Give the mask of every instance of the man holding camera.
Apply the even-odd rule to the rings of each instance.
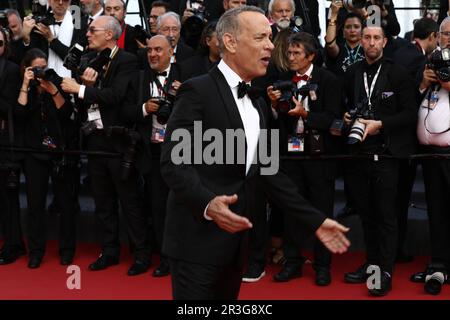
[[[63,61],[67,54],[70,47],[77,43],[84,43],[85,37],[80,29],[76,29],[73,22],[73,18],[69,10],[71,4],[71,0],[49,0],[51,11],[41,16],[29,16],[25,17],[23,25],[23,44],[26,48],[38,48],[48,55],[48,67],[55,70],[58,75],[62,77],[70,77],[72,72],[63,66]]]
[[[169,38],[161,35],[154,35],[147,43],[147,63],[144,68],[143,76],[137,85],[141,87],[142,96],[135,109],[128,109],[127,118],[131,121],[138,123],[138,129],[142,136],[146,155],[143,159],[141,168],[146,186],[146,198],[150,200],[152,230],[155,234],[157,249],[161,253],[166,212],[166,205],[169,189],[161,176],[160,165],[161,145],[164,140],[167,122],[171,112],[176,92],[181,84],[177,79],[180,79],[180,70],[178,65],[169,63],[174,52]],[[169,274],[169,265],[165,256],[161,255],[160,265],[155,269],[152,275],[156,277],[161,277]]]
[[[116,43],[122,32],[119,22],[114,17],[102,16],[94,20],[89,27],[87,35],[89,47],[93,55],[110,49],[110,61],[98,72],[91,68],[85,70],[82,77],[83,85],[78,84],[74,79],[65,78],[61,86],[65,92],[76,94],[88,107],[88,120],[83,127],[83,131],[86,149],[92,151],[117,152],[126,153],[134,141],[128,135],[108,134],[110,127],[121,128],[123,132],[127,132],[127,123],[123,120],[122,114],[126,108],[132,108],[136,103],[136,98],[132,91],[132,81],[137,75],[137,61],[136,57],[119,48]],[[102,252],[98,259],[88,267],[93,271],[102,270],[112,265],[118,264],[120,251],[119,232],[119,217],[117,211],[117,201],[120,200],[122,210],[127,219],[129,239],[134,250],[135,261],[128,271],[128,275],[134,275],[142,273],[148,270],[150,253],[146,242],[146,221],[141,208],[138,189],[138,173],[130,163],[130,159],[126,159],[99,157],[89,157],[88,170],[91,180],[91,186],[96,206],[96,213],[103,230]],[[122,174],[125,169],[129,170],[126,175]],[[125,168],[124,165],[130,165],[130,168]]]
[[[372,158],[354,160],[349,169],[348,183],[355,202],[355,209],[361,216],[366,247],[366,262],[354,272],[346,273],[345,280],[349,283],[365,283],[372,271],[378,269],[380,277],[375,286],[368,288],[371,295],[378,296],[386,295],[391,289],[393,267],[396,255],[398,231],[396,205],[399,159],[391,158],[378,158],[378,154],[405,158],[414,152],[414,136],[412,130],[417,120],[417,104],[415,100],[413,80],[406,69],[383,57],[383,49],[387,41],[384,30],[377,25],[363,28],[361,42],[365,55],[365,59],[354,64],[346,71],[344,83],[347,106],[350,111],[345,114],[345,120],[351,127],[348,141],[351,152],[358,155],[367,155]]]
[[[289,39],[288,56],[290,68],[290,72],[281,75],[281,79],[285,81],[291,89],[294,84],[294,89],[291,94],[278,82],[268,88],[268,94],[272,103],[272,107],[279,123],[281,154],[296,157],[323,154],[327,155],[336,153],[340,150],[336,140],[328,131],[334,119],[341,118],[343,113],[340,102],[340,87],[336,86],[337,80],[335,76],[321,67],[312,64],[318,50],[315,39],[310,33],[300,32],[292,35]],[[335,163],[331,161],[312,160],[286,160],[281,163],[299,189],[301,195],[315,207],[329,216],[333,217]],[[297,242],[302,229],[290,215],[284,215],[285,219],[283,242],[283,250],[286,260],[282,270],[274,277],[274,281],[285,282],[302,275],[302,268],[303,260],[299,252]],[[331,255],[321,243],[316,241],[314,249],[314,268],[316,272],[316,284],[322,286],[330,284],[331,280],[330,269]],[[289,93],[289,100],[284,96]]]
[[[446,17],[440,25],[439,38],[440,49],[432,53],[431,58],[432,65],[426,67],[423,73],[423,80],[420,87],[423,99],[419,109],[419,119],[417,127],[417,134],[422,154],[450,154],[450,113],[449,104],[450,80],[445,75],[450,65],[450,18]],[[427,159],[422,161],[428,215],[431,241],[431,261],[424,272],[415,273],[412,277],[413,282],[425,282],[425,290],[431,294],[438,294],[444,281],[448,278],[450,267],[450,257],[448,248],[450,244],[450,222],[448,208],[448,191],[450,187],[450,162],[448,158],[440,158],[436,159]]]

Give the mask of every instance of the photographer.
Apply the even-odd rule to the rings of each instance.
[[[125,117],[133,122],[137,122],[139,131],[142,135],[146,152],[148,156],[141,161],[146,166],[140,166],[144,177],[146,188],[146,199],[150,200],[152,227],[156,239],[157,251],[161,252],[166,213],[166,203],[169,190],[161,176],[160,167],[161,144],[164,140],[167,120],[170,116],[176,92],[181,84],[177,79],[180,79],[180,70],[178,65],[169,63],[173,52],[169,39],[161,35],[157,35],[148,40],[147,63],[144,70],[143,82],[137,84],[142,92],[142,101],[138,101],[137,108],[124,110]],[[153,277],[161,277],[169,274],[169,266],[166,257],[162,255],[160,264],[153,272]],[[129,113],[134,110],[134,114]]]
[[[157,34],[157,21],[158,17],[169,11],[170,6],[167,2],[161,1],[153,1],[151,5],[151,7],[148,19],[149,19],[150,32],[151,36],[153,36]]]
[[[88,29],[87,37],[91,56],[95,57],[109,51],[109,62],[97,72],[92,68],[87,68],[82,75],[83,85],[78,84],[74,79],[65,78],[61,86],[65,92],[76,94],[86,104],[88,117],[82,128],[86,148],[91,151],[118,152],[125,153],[135,141],[129,141],[131,137],[118,134],[107,134],[110,127],[129,128],[132,124],[125,122],[121,117],[122,110],[136,105],[136,97],[133,92],[132,81],[137,75],[137,58],[132,54],[126,52],[117,46],[117,42],[122,32],[119,22],[115,18],[108,16],[100,16],[92,22]],[[88,267],[93,271],[102,270],[110,266],[118,264],[120,252],[119,231],[119,218],[117,210],[117,203],[119,199],[122,210],[127,219],[130,242],[134,250],[135,261],[128,271],[128,275],[134,275],[142,273],[148,270],[150,253],[146,243],[147,229],[140,202],[138,187],[138,174],[130,159],[99,157],[90,156],[88,160],[88,172],[91,179],[91,187],[95,201],[96,211],[102,230],[102,252],[97,260]],[[125,169],[127,174],[123,177]]]
[[[417,135],[420,145],[421,153],[430,154],[450,154],[450,120],[449,105],[450,79],[444,76],[445,72],[440,73],[440,71],[448,72],[450,65],[450,18],[446,17],[440,25],[439,38],[440,49],[433,52],[430,59],[435,65],[427,66],[423,74],[423,80],[421,86],[423,99],[419,109]],[[422,161],[423,172],[431,241],[431,260],[424,272],[415,273],[412,277],[413,282],[426,282],[425,289],[429,294],[438,294],[450,271],[450,255],[448,250],[450,243],[450,221],[448,211],[448,191],[450,187],[450,159],[428,159]],[[436,66],[438,60],[442,65]]]
[[[365,283],[368,277],[367,268],[371,265],[377,265],[381,271],[380,287],[369,288],[369,295],[382,296],[388,294],[392,286],[392,274],[396,254],[398,234],[396,204],[398,180],[399,159],[391,158],[379,158],[374,155],[391,155],[397,157],[406,157],[414,152],[414,136],[412,130],[417,120],[417,104],[415,100],[413,80],[406,69],[383,57],[383,49],[387,41],[383,28],[371,26],[363,28],[361,43],[364,50],[365,59],[352,65],[345,74],[344,83],[348,111],[344,116],[351,129],[348,140],[351,153],[361,155],[372,155],[372,159],[357,159],[350,163],[348,173],[348,187],[353,196],[355,208],[362,221],[366,251],[366,262],[355,271],[345,274],[345,281],[349,283]]]
[[[61,77],[71,77],[71,72],[63,66],[63,61],[67,54],[70,47],[77,43],[85,43],[85,36],[81,29],[76,29],[73,22],[73,18],[69,10],[71,0],[48,0],[52,12],[47,12],[41,16],[28,16],[24,18],[23,29],[23,44],[26,50],[33,48],[38,48],[44,52],[48,57],[48,67],[52,69]]]
[[[292,94],[283,89],[276,89],[282,84],[276,83],[267,89],[280,129],[281,154],[296,157],[319,154],[333,154],[339,152],[339,145],[329,132],[333,119],[342,117],[342,109],[340,103],[340,87],[336,86],[337,80],[335,76],[326,70],[312,64],[318,50],[315,39],[311,34],[300,32],[292,35],[289,39],[288,55],[290,72],[281,74],[280,78],[295,88]],[[291,160],[284,160],[281,164],[298,187],[302,196],[312,203],[316,208],[332,217],[333,213],[335,164],[333,161]],[[305,239],[299,239],[302,229],[289,215],[284,215],[285,219],[283,241],[283,249],[286,261],[281,271],[273,279],[278,282],[284,282],[302,275],[303,262],[297,243],[303,244]],[[330,285],[331,280],[330,268],[331,256],[322,244],[315,242],[314,251],[314,268],[316,272],[315,283],[320,286]]]
[[[14,262],[17,258],[25,253],[25,246],[22,239],[20,216],[19,191],[20,164],[24,157],[6,149],[0,151],[0,202],[1,212],[0,217],[3,228],[4,241],[3,246],[0,251],[0,265],[8,264]],[[7,60],[8,54],[8,41],[4,29],[0,29],[0,144],[4,149],[8,146],[16,147],[23,145],[23,123],[20,118],[16,117],[15,106],[20,87],[20,71],[17,65]]]
[[[62,155],[52,155],[44,151],[56,150],[63,151],[67,148],[74,148],[76,144],[77,132],[74,124],[70,117],[73,111],[73,107],[68,96],[60,90],[60,81],[55,72],[51,73],[47,70],[47,57],[40,49],[31,49],[26,54],[22,63],[24,70],[23,81],[18,100],[18,109],[25,114],[25,147],[43,151],[35,153],[27,153],[25,157],[25,172],[28,210],[27,229],[29,252],[28,268],[38,268],[45,253],[46,234],[45,229],[46,221],[45,210],[49,176],[55,185],[57,204],[61,210],[59,237],[60,243],[59,251],[61,264],[68,265],[72,263],[75,251],[76,234],[75,229],[75,204],[77,199],[74,194],[76,159]]]

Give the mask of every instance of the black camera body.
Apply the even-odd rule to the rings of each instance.
[[[450,48],[445,48],[440,50],[436,49],[430,54],[427,65],[430,69],[434,70],[437,76],[441,81],[446,82],[450,81]]]
[[[60,87],[61,84],[63,79],[52,69],[51,68],[47,69],[46,69],[39,67],[34,67],[30,70],[34,72],[34,78],[30,83],[35,86],[39,85],[39,80],[37,79],[41,79],[46,80],[52,82],[55,86]]]
[[[80,44],[76,43],[70,48],[68,53],[64,59],[63,66],[72,71],[75,75],[82,75],[85,70],[89,67],[100,73],[104,67],[110,62],[111,49],[107,48],[103,50],[97,55],[88,61],[84,61],[83,58],[84,48]]]
[[[295,83],[290,80],[277,80],[273,85],[273,89],[274,91],[278,90],[281,91],[281,96],[277,103],[277,107],[278,111],[282,113],[286,113],[295,107],[292,97],[297,97],[299,94],[303,98],[307,96],[312,100],[316,100],[316,93],[318,89],[318,85],[314,83],[308,83],[299,88],[298,88],[296,83]]]
[[[55,19],[53,15],[49,13],[48,13],[44,15],[33,15],[32,18],[33,19],[35,20],[36,24],[41,23],[45,25],[45,26],[49,26],[55,24]]]
[[[139,25],[135,25],[134,27],[135,33],[135,39],[144,44],[146,43],[146,40],[151,38],[151,36],[143,27]]]
[[[193,14],[193,16],[188,17],[184,23],[184,27],[186,31],[186,33],[192,36],[195,35],[200,35],[204,27],[207,22],[207,19],[209,15],[204,6],[203,1],[195,0],[190,0],[190,9]]]
[[[157,121],[161,124],[167,124],[169,118],[172,112],[175,99],[175,91],[169,90],[165,96],[166,97],[159,97],[155,98],[158,100],[159,107],[156,113]]]
[[[351,145],[357,144],[361,142],[364,134],[366,125],[360,122],[359,119],[371,120],[375,120],[375,115],[373,110],[369,106],[367,98],[365,101],[357,103],[355,107],[349,111],[350,118],[352,122],[349,133],[347,143]]]

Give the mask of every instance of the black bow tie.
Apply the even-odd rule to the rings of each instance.
[[[62,22],[63,21],[59,22],[54,22],[54,26],[55,25],[61,26]]]
[[[165,71],[161,72],[156,72],[156,74],[155,72],[156,76],[161,76],[166,77],[167,76],[167,72]]]
[[[259,94],[258,90],[254,87],[251,86],[243,81],[240,81],[238,85],[238,99],[242,99],[247,93],[250,99],[257,99],[259,95]]]

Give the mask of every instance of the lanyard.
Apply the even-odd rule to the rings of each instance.
[[[375,85],[382,65],[380,63],[380,65],[372,81],[371,86],[369,91],[367,76],[367,74],[368,73],[364,72],[364,83],[366,94],[368,99],[368,103],[369,109],[371,106],[371,96],[374,90]]]
[[[358,58],[358,57],[361,46],[362,45],[358,44],[356,52],[354,54],[350,53],[355,49],[349,49],[349,45],[348,47],[347,42],[345,42],[344,46],[347,52],[347,56],[350,58],[349,61],[349,65],[351,65],[358,61],[355,60]]]

